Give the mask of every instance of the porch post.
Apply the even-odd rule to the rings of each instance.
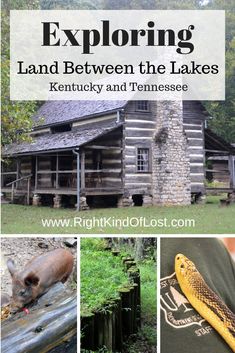
[[[80,206],[80,155],[79,148],[75,149],[77,150],[73,150],[73,152],[77,157],[77,199],[76,208],[79,212]]]
[[[59,187],[59,176],[58,172],[59,168],[59,157],[57,152],[56,157],[56,189],[60,188]]]
[[[84,148],[81,152],[81,191],[83,192],[85,189],[85,153]]]
[[[17,172],[16,179],[19,179],[20,177],[20,160],[18,157],[16,161],[17,165]],[[19,186],[19,182],[16,182],[16,188],[17,190]]]
[[[35,190],[37,190],[38,184],[38,157],[36,154],[35,165]]]
[[[232,170],[233,172],[232,171],[233,179],[233,188],[235,188],[235,156],[233,156],[232,159]]]
[[[122,188],[124,188],[125,172],[125,168],[124,151],[125,146],[124,133],[125,133],[123,128],[122,127],[122,132],[121,149],[121,180]]]
[[[30,182],[31,178],[28,178],[27,181],[27,205],[30,205]]]
[[[77,152],[77,210],[81,209],[80,208],[80,154],[81,153]]]
[[[230,188],[234,188],[235,184],[235,180],[234,167],[234,163],[233,156],[231,155],[229,155],[228,162],[229,171],[230,175]]]

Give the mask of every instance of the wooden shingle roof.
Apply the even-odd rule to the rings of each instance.
[[[125,107],[128,101],[48,101],[41,106],[33,117],[35,124],[39,123],[39,128],[49,125],[68,123],[77,120],[79,120],[93,116],[102,114],[102,115],[119,110]],[[37,127],[34,128],[37,129]]]
[[[3,156],[13,156],[46,152],[49,152],[55,150],[67,150],[76,148],[85,144],[101,136],[118,128],[124,124],[121,123],[108,122],[100,124],[100,127],[88,125],[75,129],[71,131],[53,134],[48,134],[34,138],[32,142],[23,142],[25,143],[6,145],[2,152]]]

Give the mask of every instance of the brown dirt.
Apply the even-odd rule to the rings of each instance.
[[[61,238],[57,237],[49,238],[35,237],[25,238],[27,237],[19,238],[6,237],[1,239],[1,265],[0,269],[1,285],[1,291],[7,293],[11,296],[11,278],[8,270],[6,266],[6,261],[8,258],[12,258],[16,265],[17,269],[22,269],[27,262],[35,256],[37,256],[49,251],[55,249],[62,247],[70,251],[73,254],[75,262],[74,269],[75,271],[77,260],[77,247],[68,248],[64,243],[65,238]],[[69,279],[65,284],[65,285],[70,287],[73,280],[73,274]],[[38,245],[42,244],[43,248]]]

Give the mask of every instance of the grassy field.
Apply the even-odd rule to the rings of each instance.
[[[235,204],[225,207],[220,207],[219,202],[220,196],[212,196],[207,199],[206,205],[175,206],[173,207],[142,207],[97,209],[89,211],[79,212],[72,209],[55,209],[48,207],[37,207],[6,204],[2,204],[2,234],[82,234],[86,233],[101,234],[112,234],[116,233],[137,234],[188,234],[212,234],[235,233]],[[106,224],[103,222],[106,217]]]
[[[156,301],[157,303],[156,272],[156,263],[153,261],[143,261],[138,264],[138,268],[140,269],[141,283],[141,328],[136,335],[133,336],[127,343],[127,349],[123,351],[130,353],[145,352],[151,352],[155,353],[157,344],[157,334],[156,319],[157,308]]]

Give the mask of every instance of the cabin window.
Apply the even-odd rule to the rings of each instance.
[[[51,132],[52,134],[64,132],[71,131],[72,127],[71,124],[61,124],[63,125],[59,125],[51,127]]]
[[[93,169],[96,170],[101,170],[102,168],[102,151],[100,150],[94,150],[92,155],[92,159]]]
[[[138,148],[137,153],[137,171],[140,172],[149,172],[150,168],[149,157],[149,149],[147,148]]]
[[[136,104],[136,110],[141,111],[149,111],[149,105],[148,101],[144,100],[140,100],[142,101],[137,101]]]

